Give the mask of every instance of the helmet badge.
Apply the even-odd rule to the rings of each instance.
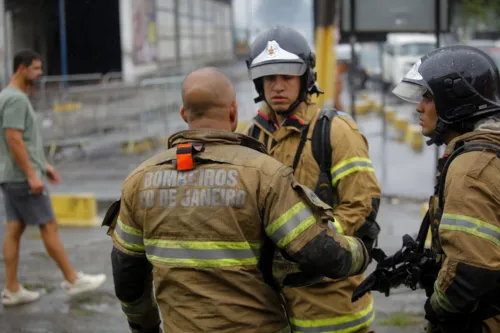
[[[421,59],[419,59],[412,67],[405,76],[405,78],[415,80],[423,80],[423,78],[419,71],[419,70],[421,63]]]
[[[276,41],[272,40],[274,41],[268,41],[267,48],[266,46],[267,53],[267,57],[270,58],[274,58],[278,56],[279,49],[279,45]]]

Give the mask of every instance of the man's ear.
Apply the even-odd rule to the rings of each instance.
[[[180,109],[180,113],[181,117],[184,121],[186,123],[188,123],[187,117],[185,111],[183,104]]]
[[[232,103],[231,108],[229,114],[229,118],[231,123],[231,127],[233,132],[237,129],[238,123],[238,103],[236,100]]]

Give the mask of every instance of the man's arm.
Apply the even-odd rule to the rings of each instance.
[[[331,138],[331,142],[333,147],[332,158],[332,167],[331,172],[332,184],[337,190],[338,200],[338,204],[334,207],[335,225],[338,231],[346,235],[355,235],[355,232],[368,220],[375,221],[379,206],[381,194],[380,186],[376,177],[368,151],[368,145],[366,139],[359,131],[356,124],[351,120],[344,116],[338,116],[332,121]]]
[[[115,289],[115,294],[120,301],[124,312],[127,318],[131,332],[136,333],[146,333],[161,332],[160,327],[160,318],[157,306],[154,297],[152,285],[152,266],[146,257],[143,239],[143,232],[141,224],[136,221],[133,204],[134,196],[137,194],[132,186],[124,186],[120,206],[120,210],[118,220],[112,236],[114,245],[111,254],[111,259]]]
[[[22,136],[25,129],[25,121],[29,108],[24,99],[16,96],[17,97],[11,97],[6,103],[4,111],[2,124],[7,144],[16,163],[26,176],[34,193],[41,193],[43,189],[43,184],[36,174],[36,172],[31,163],[29,155]]]
[[[32,165],[30,161],[29,155],[23,140],[22,136],[23,130],[15,128],[6,128],[4,123],[6,141],[12,154],[14,159],[17,164],[23,171],[28,179],[32,179],[37,177],[35,170]]]
[[[292,168],[283,166],[274,176],[265,197],[264,216],[265,233],[274,241],[279,248],[284,250],[296,261],[304,267],[310,268],[312,272],[336,279],[359,274],[365,270],[369,260],[368,253],[363,243],[357,238],[341,235],[328,228],[329,221],[333,220],[333,213],[330,207],[321,201],[310,189],[306,188],[295,181],[292,174]]]
[[[499,201],[491,196],[488,185],[471,175],[457,174],[453,175],[452,164],[447,178],[445,196],[445,204],[439,228],[439,234],[442,247],[446,257],[444,260],[434,287],[434,292],[427,303],[426,310],[431,312],[441,320],[446,320],[447,317],[475,311],[479,301],[494,295],[495,290],[498,294],[500,277],[500,227],[498,217]],[[476,163],[474,170],[483,170],[481,166]],[[459,163],[459,158],[453,163]]]

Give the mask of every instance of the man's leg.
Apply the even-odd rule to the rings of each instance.
[[[40,225],[41,236],[45,247],[48,253],[57,264],[61,270],[66,281],[73,283],[77,280],[77,274],[70,263],[65,250],[59,236],[58,231],[57,223],[55,219],[46,224]]]
[[[19,284],[17,278],[17,270],[19,259],[19,249],[20,245],[21,237],[25,229],[25,225],[19,221],[9,221],[7,224],[5,237],[3,251],[4,261],[5,265],[6,289],[11,292],[17,292],[19,289]]]
[[[3,193],[3,198],[6,216],[8,222],[7,224],[3,251],[5,266],[6,285],[1,295],[1,301],[4,306],[11,306],[31,302],[37,300],[40,296],[40,292],[26,290],[23,286],[19,284],[17,277],[17,270],[19,259],[19,252],[21,237],[26,227],[18,210],[16,204],[18,197],[19,187],[19,183],[7,183],[0,186]],[[27,191],[21,190],[22,194]]]
[[[58,233],[57,220],[53,219],[48,223],[39,226],[44,244],[50,256],[55,260],[62,272],[66,281],[62,282],[61,286],[71,295],[74,295],[89,291],[96,289],[103,284],[106,279],[104,274],[93,275],[85,274],[81,272],[77,273],[70,263]]]
[[[41,235],[47,251],[57,264],[63,273],[65,280],[61,285],[69,295],[74,295],[89,291],[94,290],[103,284],[106,279],[104,274],[93,275],[85,274],[81,272],[76,272],[70,263],[66,252],[59,236],[57,222],[55,218],[51,201],[47,190],[41,195],[35,196],[31,196],[31,220],[40,226]]]
[[[31,225],[38,225],[40,229],[43,241],[48,253],[55,261],[63,273],[65,280],[61,286],[71,295],[78,294],[87,291],[97,289],[105,281],[106,277],[104,274],[94,275],[90,275],[75,272],[75,271],[70,263],[62,243],[59,237],[57,225],[49,193],[46,187],[42,194],[30,194],[29,186],[27,182],[11,185],[11,205],[15,208],[24,224]]]

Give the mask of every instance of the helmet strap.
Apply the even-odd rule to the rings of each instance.
[[[426,143],[429,146],[433,144],[440,146],[444,143],[444,139],[443,135],[446,130],[448,127],[448,125],[442,121],[443,120],[438,119],[436,124],[436,128],[433,135],[430,138]]]

